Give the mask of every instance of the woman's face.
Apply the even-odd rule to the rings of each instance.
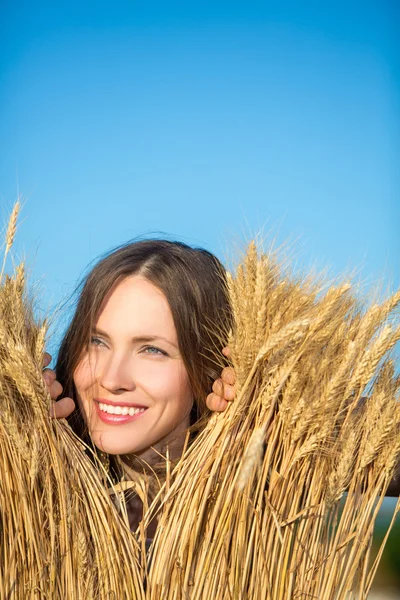
[[[161,451],[167,442],[189,426],[189,417],[193,401],[187,373],[179,351],[177,335],[170,308],[166,298],[160,290],[142,276],[130,276],[115,286],[106,298],[92,335],[89,350],[81,359],[74,373],[74,381],[78,394],[78,400],[93,441],[98,448],[110,454],[135,454],[147,458],[146,451],[151,445]]]

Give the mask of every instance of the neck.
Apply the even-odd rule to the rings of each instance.
[[[145,474],[150,474],[161,467],[165,470],[169,461],[176,462],[181,456],[187,444],[189,434],[188,431],[188,424],[186,423],[179,428],[179,431],[175,430],[172,437],[171,433],[154,445],[134,454],[122,455],[119,457],[123,468],[132,479],[134,475]]]

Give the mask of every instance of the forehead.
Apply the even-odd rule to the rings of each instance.
[[[167,299],[162,291],[149,281],[141,276],[130,276],[116,284],[107,295],[96,323],[99,328],[104,329],[114,328],[118,330],[123,329],[129,334],[135,335],[140,334],[170,334],[176,335],[172,314]]]

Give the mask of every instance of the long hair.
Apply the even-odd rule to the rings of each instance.
[[[81,292],[74,315],[61,344],[56,367],[57,377],[64,389],[64,394],[76,399],[73,375],[79,361],[86,350],[105,298],[115,284],[130,276],[141,275],[162,291],[168,301],[176,328],[179,346],[194,398],[194,409],[191,416],[191,422],[207,417],[208,413],[205,401],[214,380],[218,377],[222,359],[220,351],[223,338],[232,326],[232,312],[227,293],[225,269],[216,257],[204,249],[193,248],[183,243],[163,240],[146,240],[127,244],[113,251],[97,263],[81,284]],[[75,431],[82,436],[85,430],[84,421],[80,411],[76,410],[70,419],[70,423]]]

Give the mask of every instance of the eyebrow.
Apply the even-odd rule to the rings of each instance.
[[[147,336],[136,336],[132,338],[132,341],[139,343],[146,343],[153,342],[156,340],[161,340],[178,349],[178,346],[166,338],[162,336],[156,335],[149,335]],[[104,331],[96,327],[93,330],[93,334],[98,334],[110,339],[110,336]]]

